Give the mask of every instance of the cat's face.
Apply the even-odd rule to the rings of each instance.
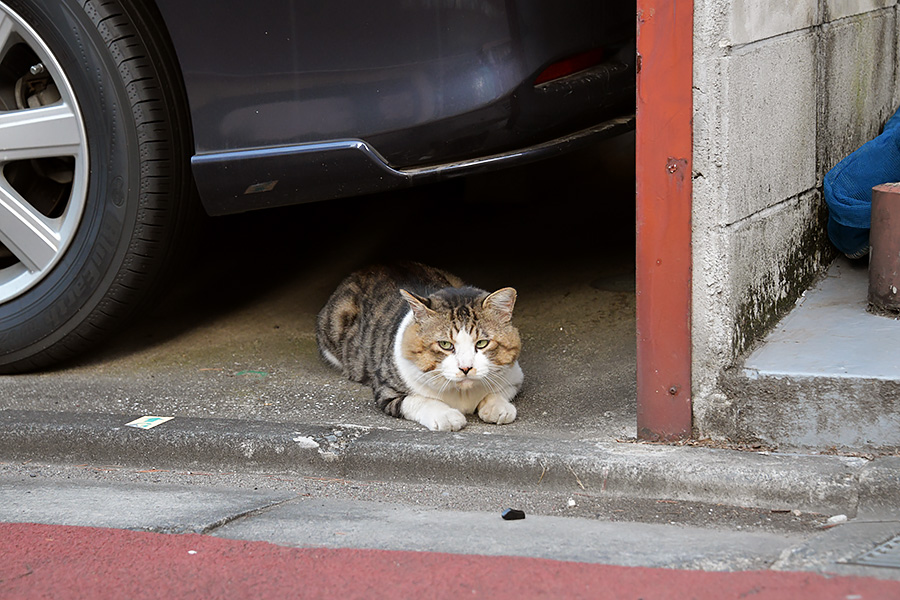
[[[517,360],[521,345],[518,331],[510,322],[517,292],[512,288],[504,288],[489,295],[473,288],[449,288],[425,298],[401,291],[413,311],[414,323],[406,330],[402,342],[403,355],[423,373],[423,383],[438,390],[452,384],[461,390],[469,389],[477,382],[483,382],[488,388],[502,384],[503,370]]]

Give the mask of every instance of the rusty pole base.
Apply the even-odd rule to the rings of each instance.
[[[896,317],[900,315],[900,183],[888,183],[873,187],[872,202],[870,240],[869,283],[868,294],[869,312],[876,314]]]

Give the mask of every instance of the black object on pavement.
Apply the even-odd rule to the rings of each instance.
[[[525,512],[520,510],[508,508],[503,511],[501,516],[505,520],[520,520],[525,518]]]

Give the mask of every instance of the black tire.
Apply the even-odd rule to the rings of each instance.
[[[180,72],[160,18],[145,0],[0,0],[33,30],[52,55],[75,96],[86,135],[86,160],[91,164],[78,224],[54,265],[26,290],[0,298],[0,374],[40,369],[77,356],[123,326],[156,288],[194,208],[189,158],[192,147],[186,101]],[[0,271],[16,261],[15,253],[8,250]]]

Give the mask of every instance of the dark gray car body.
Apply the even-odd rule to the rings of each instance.
[[[236,0],[156,0],[177,54],[189,101],[195,151],[191,167],[207,212],[217,214],[373,192],[543,157],[634,125],[634,2],[607,0],[263,0],[253,3]],[[573,74],[537,84],[535,79],[550,65],[567,58],[602,49],[602,59]]]

